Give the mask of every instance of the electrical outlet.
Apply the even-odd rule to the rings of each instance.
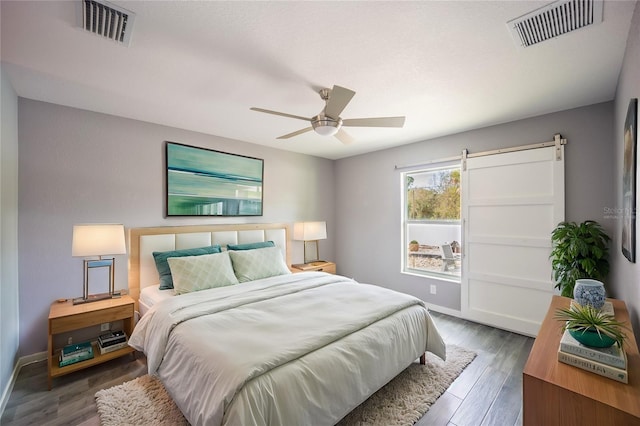
[[[437,286],[435,284],[431,284],[430,287],[430,293],[435,295],[437,292]]]
[[[100,328],[102,332],[106,331],[109,331],[110,327],[110,323],[103,323]]]

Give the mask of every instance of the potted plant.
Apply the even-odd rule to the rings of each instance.
[[[412,240],[409,244],[409,251],[414,252],[418,251],[419,249],[419,245],[418,241],[414,240]]]
[[[570,307],[556,310],[555,318],[564,322],[563,331],[568,330],[571,335],[581,343],[587,346],[600,347],[611,347],[614,343],[622,349],[626,336],[623,330],[626,328],[625,324],[618,321],[611,314],[588,305],[580,305],[575,303]]]
[[[552,260],[553,276],[555,287],[559,289],[562,296],[573,297],[573,293],[575,281],[579,279],[589,278],[601,281],[605,278],[609,271],[608,248],[609,237],[598,223],[589,219],[579,224],[572,222],[561,222],[551,233],[553,248],[550,256]]]

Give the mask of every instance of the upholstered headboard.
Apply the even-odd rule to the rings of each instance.
[[[141,289],[147,286],[158,284],[159,279],[152,253],[156,251],[164,251],[200,247],[216,244],[221,245],[225,249],[228,244],[239,244],[268,241],[274,241],[275,245],[281,249],[283,257],[287,265],[291,265],[289,250],[289,224],[230,224],[228,225],[207,225],[137,228],[129,228],[129,266],[128,279],[129,293],[136,303],[136,311],[138,307],[138,300]]]

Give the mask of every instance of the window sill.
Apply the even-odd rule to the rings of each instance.
[[[440,274],[436,272],[430,272],[424,271],[424,272],[416,270],[402,270],[401,272],[402,274],[414,276],[426,278],[442,281],[460,284],[461,282],[461,277],[457,276],[454,276],[446,274]]]

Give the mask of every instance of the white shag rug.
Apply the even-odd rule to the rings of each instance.
[[[360,426],[364,425],[397,426],[412,425],[424,415],[438,398],[451,384],[475,357],[475,353],[454,345],[447,345],[447,361],[443,361],[428,352],[426,365],[413,364],[364,402],[338,423],[339,426]],[[152,376],[146,375],[111,388],[98,391],[95,396],[102,426],[120,426],[133,425],[137,426],[156,425],[170,426],[189,425],[159,380]]]

